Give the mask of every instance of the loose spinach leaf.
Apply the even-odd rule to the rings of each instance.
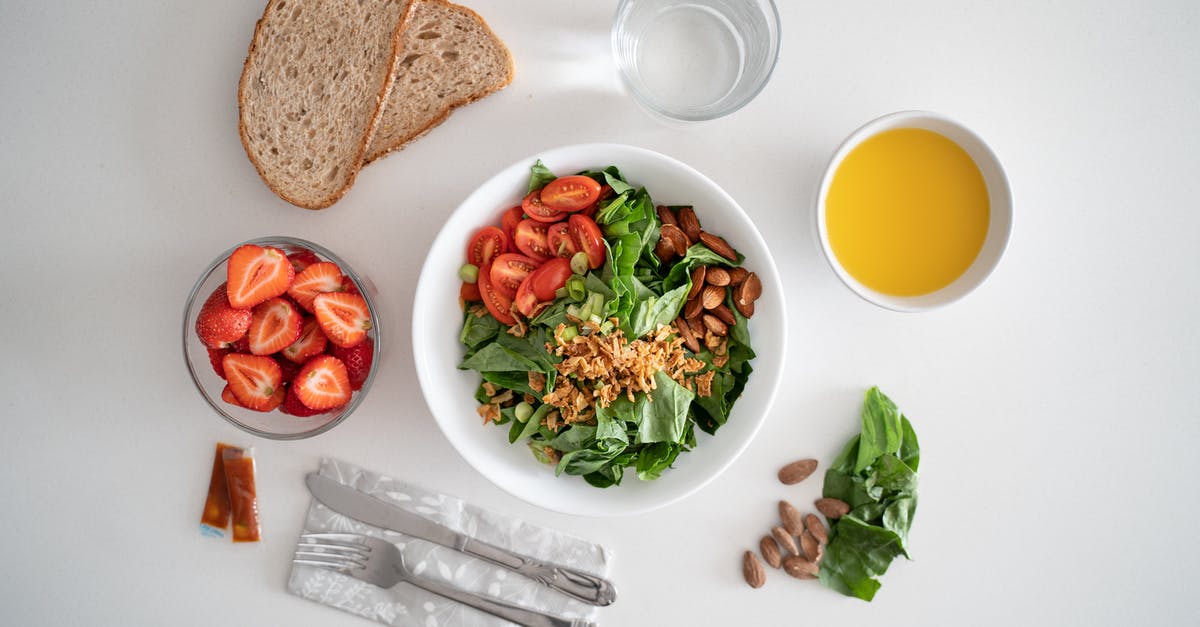
[[[899,411],[894,403],[879,391],[878,387],[873,387],[866,392],[862,413],[862,434],[855,468],[855,472],[860,472],[873,463],[882,455],[897,452],[900,447],[902,431]]]
[[[690,273],[695,267],[700,266],[718,265],[728,267],[740,266],[745,257],[738,253],[738,262],[733,262],[714,252],[701,242],[692,245],[682,259],[674,264],[663,281],[664,289],[671,289],[686,284],[690,285]]]
[[[911,424],[907,418],[901,415],[901,420],[903,433],[901,446],[898,455],[901,460],[915,473],[918,469],[920,458],[920,450],[918,441],[914,430]]]
[[[650,480],[657,479],[663,471],[673,463],[681,450],[681,446],[677,443],[665,442],[658,442],[642,447],[638,453],[636,461],[636,471],[640,480]]]
[[[655,372],[654,379],[657,388],[650,393],[648,406],[641,416],[636,443],[642,444],[656,442],[678,442],[683,435],[689,409],[694,393],[676,382],[663,372]]]
[[[484,346],[475,353],[463,361],[457,368],[462,369],[473,369],[481,372],[490,371],[523,371],[540,370],[539,365],[533,361],[507,348],[497,341]]]
[[[899,536],[891,530],[868,524],[851,516],[839,518],[836,537],[828,544],[820,571],[820,580],[827,586],[867,601],[871,601],[881,585],[876,577],[885,574],[891,562],[903,553]]]
[[[519,371],[486,371],[481,373],[483,379],[496,385],[497,387],[511,390],[519,395],[527,393],[537,395],[528,384],[528,376],[527,372]]]
[[[527,192],[531,192],[540,189],[553,180],[558,177],[546,167],[539,158],[531,168],[531,173],[530,180]]]
[[[656,330],[661,325],[668,325],[678,317],[687,297],[689,286],[682,286],[664,294],[660,297],[637,281],[639,288],[650,295],[636,299],[632,310],[629,325],[631,329],[629,337],[637,338]]]
[[[505,333],[498,335],[495,343],[535,365],[531,369],[543,373],[549,373],[555,370],[553,365],[559,360],[546,350],[547,334],[545,328],[535,327],[530,329],[524,337],[518,337]]]
[[[491,315],[478,316],[468,312],[465,316],[463,327],[460,336],[460,341],[469,348],[474,348],[485,342],[494,338],[501,330],[501,324]]]

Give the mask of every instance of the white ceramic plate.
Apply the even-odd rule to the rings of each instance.
[[[417,374],[426,400],[441,430],[469,464],[505,491],[535,505],[564,513],[595,516],[636,514],[664,506],[695,492],[725,470],[748,445],[769,412],[782,372],[786,332],[781,282],[773,261],[758,230],[735,201],[707,177],[675,159],[641,148],[615,144],[586,144],[558,148],[520,159],[481,185],[452,213],[431,247],[419,279],[413,311],[413,349]],[[501,212],[519,203],[527,188],[530,168],[539,157],[554,173],[561,175],[616,165],[631,184],[646,187],[657,204],[693,204],[704,228],[723,237],[746,257],[745,266],[760,276],[764,289],[749,327],[756,356],[752,374],[726,425],[712,437],[697,430],[698,447],[679,456],[674,466],[655,481],[641,482],[630,469],[620,485],[598,490],[576,476],[555,476],[552,468],[536,461],[524,442],[508,444],[508,428],[481,424],[474,395],[480,380],[477,372],[457,370],[465,348],[458,341],[463,315],[458,305],[459,271],[468,239],[481,225],[498,224]]]

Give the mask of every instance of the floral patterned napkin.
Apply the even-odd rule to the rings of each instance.
[[[550,562],[569,565],[580,570],[607,577],[612,555],[602,547],[566,534],[470,505],[461,500],[363,469],[345,462],[324,458],[318,473],[480,540]],[[446,547],[391,531],[377,528],[339,514],[314,500],[310,506],[304,530],[308,532],[339,532],[360,533],[390,540],[404,552],[405,561],[416,574],[510,603],[571,618],[583,618],[594,621],[598,609],[503,568]],[[293,565],[287,588],[293,594],[390,625],[420,627],[457,624],[465,627],[511,625],[509,622],[404,583],[385,590],[339,573],[313,566]]]

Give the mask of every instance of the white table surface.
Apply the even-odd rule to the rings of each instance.
[[[280,201],[261,183],[237,139],[236,83],[261,1],[4,2],[0,7],[0,251],[0,363],[2,430],[0,622],[7,625],[368,625],[364,620],[287,594],[289,556],[309,499],[301,478],[327,454],[605,543],[613,551],[620,601],[600,614],[604,625],[796,624],[997,625],[1195,624],[1200,618],[1194,587],[1200,418],[1200,5],[1194,2],[781,2],[784,47],[773,81],[752,104],[723,120],[684,129],[663,126],[640,111],[617,85],[606,39],[614,2],[472,0],[513,51],[518,74],[505,91],[458,112],[425,138],[365,170],[351,192],[330,210],[309,213]],[[668,153],[705,172],[739,200],[762,231],[784,275],[793,320],[783,389],[758,438],[728,471],[695,495],[646,516],[600,520],[554,514],[513,499],[467,466],[435,427],[415,381],[409,337],[410,305],[422,257],[448,211],[499,167],[550,146],[616,140]],[[221,421],[198,397],[182,365],[178,338],[183,299],[201,268],[232,243],[267,234],[299,235],[343,252],[378,283],[388,340],[377,386],[351,420],[317,439],[288,443],[256,440]],[[828,156],[851,129],[881,114],[913,107],[955,116],[986,138],[1005,164],[1016,198],[1016,224],[1006,257],[988,283],[965,300],[932,314],[901,315],[870,306],[841,285],[822,261],[810,225],[811,199]],[[855,428],[860,393],[877,383],[912,417],[923,445],[921,500],[911,538],[912,562],[896,562],[871,605],[771,572],[766,588],[751,591],[741,580],[740,557],[773,523],[778,498],[809,504],[820,482],[784,488],[773,477],[782,462],[811,455],[828,462]],[[196,528],[217,440],[256,446],[265,541],[247,547],[202,537]]]

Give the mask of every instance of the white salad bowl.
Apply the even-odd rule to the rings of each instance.
[[[712,180],[680,161],[646,149],[621,144],[585,144],[557,148],[520,159],[482,184],[451,214],[429,250],[415,293],[413,317],[413,348],[416,370],[424,397],[440,429],[465,460],[497,486],[519,498],[544,508],[574,515],[604,516],[637,514],[665,506],[699,490],[731,465],[752,440],[769,412],[780,381],[787,342],[781,282],[773,260],[760,233],[742,208]],[[538,159],[559,176],[615,165],[633,186],[645,186],[656,204],[693,205],[705,230],[721,236],[745,256],[744,266],[758,274],[764,289],[748,328],[756,357],[751,363],[754,369],[741,396],[733,406],[728,421],[712,437],[696,428],[697,447],[683,454],[655,481],[643,481],[629,468],[621,484],[603,489],[593,487],[578,476],[555,476],[554,469],[535,460],[525,442],[508,443],[508,428],[482,424],[474,396],[480,382],[478,372],[457,369],[466,348],[458,341],[464,315],[459,305],[459,271],[469,237],[483,225],[498,224],[502,211],[519,204],[527,190],[530,168]]]

